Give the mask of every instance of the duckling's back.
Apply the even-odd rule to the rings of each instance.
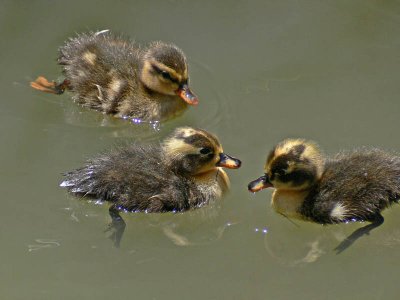
[[[93,197],[115,203],[117,208],[132,211],[163,212],[168,211],[183,211],[198,205],[203,198],[200,192],[191,181],[174,173],[165,163],[165,157],[159,147],[133,145],[127,148],[116,150],[110,154],[104,155],[92,160],[84,167],[66,174],[66,178],[61,185],[68,188],[73,193]]]
[[[362,149],[349,152],[342,152],[332,159],[326,162],[325,170],[318,184],[312,190],[301,208],[302,214],[316,222],[323,223],[334,223],[358,220],[373,221],[376,216],[383,209],[398,201],[400,197],[400,158],[396,156],[377,149]]]
[[[141,51],[138,45],[130,41],[117,36],[112,35],[107,32],[102,32],[98,33],[93,33],[81,34],[74,38],[69,39],[59,50],[60,54],[58,61],[63,67],[64,74],[70,83],[70,87],[75,94],[74,100],[85,106],[109,113],[116,113],[120,110],[119,106],[121,101],[129,95],[130,98],[134,97],[133,91],[138,89],[137,80],[138,76],[137,72],[140,61],[140,55]],[[122,113],[130,113],[127,111]]]

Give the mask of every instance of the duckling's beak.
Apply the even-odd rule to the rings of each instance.
[[[196,95],[191,91],[188,85],[189,84],[182,84],[176,92],[177,95],[190,105],[197,105],[198,103],[198,99]]]
[[[266,175],[264,175],[253,181],[248,184],[248,190],[253,193],[269,187],[273,187],[272,183],[269,180],[268,175],[264,174]]]
[[[216,164],[216,166],[223,167],[231,169],[236,169],[240,167],[241,165],[241,161],[238,159],[232,157],[224,153],[220,153],[220,159]]]

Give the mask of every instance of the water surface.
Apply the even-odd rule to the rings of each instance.
[[[272,211],[269,205],[271,190],[253,195],[246,191],[247,183],[260,175],[267,151],[277,142],[286,137],[314,138],[330,155],[344,148],[371,145],[400,152],[398,127],[400,83],[400,3],[396,1],[218,1],[124,1],[110,2],[80,1],[56,2],[43,1],[27,2],[2,0],[0,4],[0,130],[2,139],[0,181],[2,204],[0,293],[2,299],[339,299],[397,299],[400,251],[400,208],[396,206],[384,213],[385,223],[340,255],[335,255],[334,249],[347,235],[364,224],[325,226],[296,221],[296,225]],[[107,206],[80,201],[58,187],[62,172],[81,166],[85,159],[114,145],[135,140],[158,141],[180,124],[202,127],[219,135],[226,152],[243,159],[242,169],[229,171],[232,184],[231,193],[216,205],[185,214],[146,215],[142,214],[123,215],[128,226],[120,249],[115,249],[104,231],[109,221]],[[190,63],[191,84],[201,103],[178,119],[162,124],[157,132],[145,126],[139,126],[78,107],[67,93],[59,97],[39,93],[28,88],[28,82],[40,74],[53,78],[61,78],[56,62],[57,48],[68,37],[82,31],[102,29],[122,32],[144,42],[159,39],[174,42],[184,50]]]

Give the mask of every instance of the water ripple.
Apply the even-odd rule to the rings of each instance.
[[[28,247],[28,252],[32,252],[34,251],[41,250],[49,248],[55,248],[61,246],[61,245],[57,240],[53,239],[46,239],[38,238],[40,239],[35,239],[36,244],[29,244]]]

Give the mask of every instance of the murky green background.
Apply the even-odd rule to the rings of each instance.
[[[297,226],[273,212],[269,206],[271,190],[253,195],[246,191],[247,183],[260,175],[267,151],[278,141],[287,137],[303,137],[315,139],[330,154],[344,148],[369,144],[400,152],[399,114],[400,110],[400,2],[371,0],[305,1],[67,1],[2,1],[0,5],[0,192],[1,196],[0,225],[0,299],[339,299],[398,299],[400,270],[400,208],[396,206],[384,213],[385,223],[339,256],[332,250],[348,235],[363,224],[324,226],[296,221]],[[115,145],[135,140],[158,140],[178,125],[198,126],[217,133],[227,152],[243,160],[242,169],[229,171],[232,183],[231,192],[220,204],[185,214],[146,215],[142,214],[123,215],[128,226],[120,249],[115,249],[104,231],[109,223],[107,208],[73,198],[58,186],[64,172],[80,166],[86,158]],[[59,97],[33,91],[27,84],[39,74],[55,79],[60,78],[60,68],[56,65],[57,49],[66,38],[78,32],[102,29],[122,32],[143,42],[159,39],[176,42],[189,58],[192,88],[200,97],[200,104],[180,118],[162,125],[159,132],[83,109],[71,102],[69,93]]]

